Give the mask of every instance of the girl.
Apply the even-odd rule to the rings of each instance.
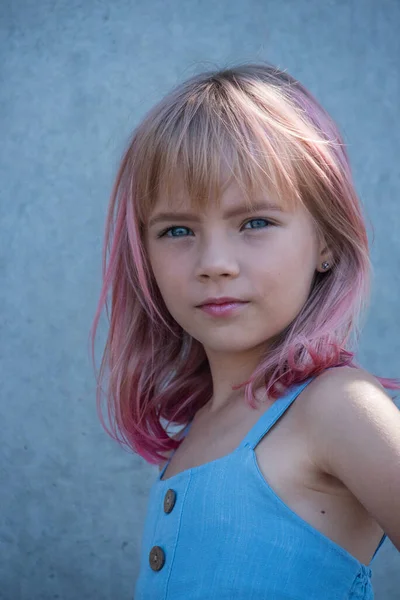
[[[267,64],[241,66],[195,76],[175,89],[154,108],[138,126],[120,167],[110,204],[104,252],[104,284],[92,331],[92,343],[108,290],[112,291],[110,329],[99,375],[109,368],[108,409],[112,430],[101,420],[109,433],[153,464],[165,463],[152,488],[143,536],[140,570],[134,600],[200,599],[295,600],[372,599],[370,563],[387,535],[400,550],[400,412],[384,388],[399,389],[400,381],[375,377],[357,365],[351,348],[359,338],[360,318],[366,306],[370,266],[366,231],[343,143],[335,124],[307,90],[293,77]],[[174,435],[170,426],[184,426]]]

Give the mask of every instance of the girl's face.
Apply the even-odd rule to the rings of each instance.
[[[149,218],[145,241],[154,275],[166,305],[172,316],[184,330],[203,345],[207,354],[220,353],[241,353],[245,356],[257,350],[266,349],[268,342],[284,330],[298,314],[308,297],[315,270],[320,268],[324,258],[310,214],[302,205],[289,209],[282,200],[276,203],[266,196],[257,198],[257,211],[249,212],[246,208],[238,186],[234,182],[226,188],[219,206],[211,206],[201,213],[193,211],[188,201],[182,195],[169,203],[160,198]],[[216,316],[206,312],[198,306],[211,297],[232,297],[247,302],[227,316]]]

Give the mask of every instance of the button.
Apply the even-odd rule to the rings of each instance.
[[[168,514],[169,513],[173,510],[176,500],[176,492],[169,488],[165,495],[164,500],[164,512]]]
[[[150,566],[152,570],[157,571],[161,570],[165,562],[165,556],[164,552],[161,547],[157,546],[154,546],[151,550],[149,556],[149,560]]]

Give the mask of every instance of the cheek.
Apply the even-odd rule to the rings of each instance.
[[[269,306],[270,310],[274,310],[278,313],[283,312],[300,310],[304,303],[307,299],[313,279],[315,268],[312,251],[308,247],[298,252],[288,251],[287,247],[282,249],[274,255],[280,258],[269,261],[253,270],[252,278],[257,288],[260,295]]]
[[[170,260],[160,260],[152,262],[152,270],[158,287],[166,305],[170,313],[174,316],[179,313],[180,300],[181,301],[187,296],[187,292],[185,288],[185,283],[186,279],[184,274],[184,270],[181,261],[175,260],[171,262]]]

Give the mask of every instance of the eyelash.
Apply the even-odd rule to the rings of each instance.
[[[173,238],[190,237],[190,236],[183,235],[177,236],[167,236],[166,234],[171,231],[175,229],[185,229],[190,230],[190,228],[183,226],[172,226],[164,230],[157,235],[158,238],[167,237]],[[259,217],[257,218],[250,219],[244,223],[243,222],[243,226],[254,221],[264,221],[270,225],[275,225],[268,219]],[[248,231],[255,230],[261,230],[270,228],[268,227],[262,227],[260,228],[249,228]]]

